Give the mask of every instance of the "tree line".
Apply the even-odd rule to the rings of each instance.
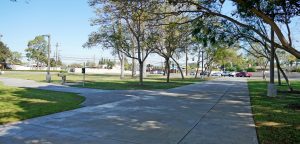
[[[144,63],[150,53],[156,53],[165,59],[167,75],[167,82],[169,82],[170,59],[174,61],[178,64],[175,57],[183,57],[186,51],[192,51],[198,53],[205,50],[205,69],[210,69],[216,59],[225,61],[225,55],[219,52],[225,49],[229,48],[238,49],[244,49],[248,54],[261,60],[266,66],[268,62],[270,66],[270,83],[274,83],[274,73],[275,61],[279,70],[286,79],[288,81],[284,72],[280,67],[280,61],[278,57],[278,53],[285,52],[295,59],[300,58],[300,53],[293,43],[292,34],[290,27],[291,22],[299,15],[300,2],[297,0],[288,1],[282,0],[275,1],[265,0],[219,0],[212,1],[202,0],[143,0],[139,1],[103,0],[90,0],[89,3],[91,7],[95,9],[95,17],[91,24],[99,28],[98,30],[90,34],[88,41],[84,46],[87,47],[92,47],[100,45],[108,49],[112,49],[116,54],[120,56],[120,62],[124,55],[137,61],[139,66],[139,76],[140,84],[143,85],[143,77],[145,68]],[[222,8],[226,2],[232,3],[233,12],[231,16],[223,13]],[[183,72],[180,68],[182,78],[184,78]]]

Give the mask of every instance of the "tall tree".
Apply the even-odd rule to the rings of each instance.
[[[41,63],[42,64],[47,64],[47,42],[44,38],[44,36],[36,36],[35,39],[29,41],[28,43],[28,47],[29,48],[25,49],[26,53],[26,58],[27,56],[28,60],[32,60],[36,62],[37,67],[39,67]]]
[[[8,45],[5,45],[1,40],[0,43],[0,62],[6,62],[11,56],[11,51],[8,49],[10,48],[6,46]]]
[[[11,57],[9,59],[10,63],[13,64],[22,64],[22,53],[16,52],[17,51],[11,53]]]
[[[176,64],[181,74],[183,80],[185,78],[184,77],[183,73],[179,64],[174,57],[176,56],[176,52],[179,52],[183,50],[186,45],[184,44],[187,44],[181,41],[187,40],[191,32],[190,28],[187,27],[190,25],[181,25],[175,24],[180,21],[182,20],[174,18],[172,19],[174,20],[169,20],[168,25],[163,25],[155,27],[157,29],[158,34],[160,38],[156,43],[155,50],[156,53],[161,56],[165,59],[165,68],[167,76],[167,82],[169,82],[170,76],[170,60],[173,60]]]
[[[140,85],[143,85],[143,72],[145,64],[144,64],[147,57],[153,50],[153,41],[157,37],[154,35],[152,30],[147,23],[148,23],[149,19],[152,19],[151,11],[154,9],[155,3],[151,1],[125,1],[103,0],[90,0],[89,3],[92,7],[96,9],[96,13],[97,17],[93,22],[94,25],[98,25],[101,27],[109,26],[117,20],[121,19],[122,27],[123,32],[116,37],[119,45],[116,48],[127,56],[133,58],[137,60],[139,64],[139,81]],[[99,39],[90,37],[90,40],[93,42],[99,43]],[[136,54],[132,54],[132,48],[136,48]]]
[[[278,48],[282,49],[290,53],[300,59],[300,52],[292,45],[291,33],[289,25],[292,20],[292,18],[299,15],[300,7],[300,0],[292,0],[288,1],[284,0],[273,1],[267,0],[227,0],[232,2],[236,5],[236,10],[233,15],[243,18],[256,18],[262,21],[270,26],[273,30],[280,42],[281,43],[275,42],[279,46]],[[173,13],[173,14],[180,13],[189,13],[194,14],[195,19],[205,16],[216,16],[234,23],[242,27],[246,28],[250,31],[254,32],[268,42],[272,44],[272,39],[267,37],[257,29],[250,24],[249,25],[249,21],[244,21],[240,19],[236,19],[223,13],[222,9],[223,5],[226,0],[215,1],[199,0],[200,1],[188,0],[169,0],[169,2],[178,5],[179,9],[176,9],[176,11],[169,12],[168,14]],[[288,33],[287,35],[284,35],[283,29],[279,29],[282,24],[286,26]]]
[[[204,50],[205,53],[204,58],[205,56],[204,62],[205,60],[205,70],[206,70],[210,73],[212,69],[212,66],[218,64],[218,60],[220,59],[224,59],[225,52],[228,52],[225,50],[237,42],[235,40],[234,35],[230,34],[232,33],[226,31],[231,31],[233,25],[219,18],[213,17],[209,17],[205,18],[197,18],[199,19],[193,21],[193,40],[195,45],[197,45],[194,50],[195,51],[200,55],[200,50]],[[202,46],[197,46],[200,45]]]

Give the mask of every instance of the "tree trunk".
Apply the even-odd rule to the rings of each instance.
[[[263,79],[266,80],[266,73],[265,75],[266,68],[268,64],[268,61],[267,61],[263,68]]]
[[[280,66],[279,69],[281,72],[283,76],[284,77],[288,87],[289,87],[289,89],[292,93],[293,89],[288,79],[288,78],[285,73]]]
[[[136,55],[136,46],[135,48],[136,44],[136,43],[134,39],[134,37],[131,33],[132,50],[132,56],[135,57]],[[136,69],[137,71],[136,66],[136,61],[133,57],[132,60],[132,77],[133,79],[136,75]]]
[[[289,87],[289,89],[292,93],[293,89],[292,86],[291,86],[289,81],[288,78],[285,73],[282,69],[280,65],[277,65],[278,72],[279,71],[280,71],[285,79],[286,82],[288,87]],[[279,59],[277,55],[275,55],[275,58],[278,63]]]
[[[143,62],[143,78],[147,77],[147,65],[145,59]],[[144,59],[144,58],[146,54],[145,55],[145,50],[142,49],[142,59]]]
[[[202,65],[201,63],[201,69],[202,77],[200,78],[204,78],[205,74],[204,76],[204,69],[203,71],[204,65],[204,57],[203,56],[204,52],[205,51],[201,50],[202,54],[201,57],[201,61]]]
[[[171,58],[176,64],[180,72],[182,80],[183,78],[184,80],[184,75],[182,70],[178,62],[172,57]]]
[[[199,58],[197,62],[197,67],[195,77],[196,80],[199,70],[200,64]]]
[[[120,58],[121,70],[120,79],[124,79],[124,62],[125,56],[124,58],[124,53],[121,53],[121,60]]]
[[[199,70],[199,66],[200,68],[199,64],[197,64],[196,75],[195,73],[195,78],[197,78]]]
[[[139,69],[139,85],[141,85],[142,87],[143,83],[143,71],[144,65],[143,67],[144,61],[143,62],[142,58],[143,60],[142,53],[141,49],[142,51],[139,38],[137,36],[136,40],[137,38],[137,45],[138,55]]]
[[[37,62],[36,65],[36,70],[39,70],[39,62]]]
[[[188,76],[188,57],[187,46],[185,49],[186,59],[185,64],[186,62],[185,66],[186,64],[186,76]]]
[[[166,72],[167,76],[167,83],[171,82],[170,81],[170,65],[169,58],[165,58],[166,64],[166,68],[167,74]]]
[[[197,68],[195,76],[196,79],[199,71],[200,63],[200,58],[201,50],[199,49],[197,63]]]
[[[275,54],[274,39],[274,32],[272,28],[271,31],[271,37],[272,41],[271,46],[270,61],[270,83],[273,84],[274,84],[274,63],[275,59],[274,61]]]
[[[144,65],[143,67],[143,61],[139,61],[139,85],[141,85],[142,87],[143,83],[143,69]]]
[[[270,60],[270,81],[268,85],[268,91],[267,96],[271,96],[272,97],[277,96],[277,90],[276,86],[274,82],[274,61],[275,53],[274,38],[274,31],[271,27],[271,42],[272,40],[271,45]]]
[[[135,60],[136,59],[132,58],[132,78],[136,76],[136,65]],[[135,50],[133,47],[132,53],[133,57],[135,54]]]
[[[279,70],[280,64],[278,60],[279,59],[276,59],[277,69],[278,83],[279,87],[280,86],[282,85],[281,80],[280,71]]]
[[[37,70],[39,70],[39,59],[37,59],[36,71]]]
[[[166,59],[164,63],[164,69],[163,67],[164,71],[163,76],[166,76],[167,72],[167,65],[166,67],[167,63],[166,65]]]
[[[133,57],[132,62],[132,77],[133,79],[136,75],[136,68],[135,59]]]

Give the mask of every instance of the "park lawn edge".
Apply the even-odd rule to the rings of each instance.
[[[140,86],[137,78],[131,78],[131,76],[127,76],[123,79],[119,79],[119,75],[114,75],[98,74],[100,75],[92,74],[86,75],[85,87],[82,86],[82,75],[78,74],[67,74],[66,81],[67,79],[67,85],[71,86],[71,87],[90,88],[106,90],[161,90],[174,88],[187,85],[193,84],[213,79],[211,78],[205,78],[205,79],[190,77],[185,77],[184,79],[171,77],[169,83],[166,82],[166,77],[162,77],[162,75],[151,75],[144,79],[144,85]],[[45,83],[45,74],[39,73],[24,73],[26,74],[18,73],[6,73],[0,77],[14,78],[30,80],[33,80],[37,82],[41,82]],[[51,83],[57,84],[61,84],[61,78],[56,75],[52,73],[52,79]]]
[[[286,105],[293,103],[297,103],[300,104],[300,97],[296,94],[292,94],[278,93],[278,97],[266,97],[267,91],[267,81],[259,80],[248,80],[248,86],[251,104],[251,107],[253,115],[253,119],[255,123],[256,130],[259,143],[264,144],[273,144],[292,143],[290,144],[296,143],[300,143],[300,111],[293,110],[286,108]],[[294,83],[294,88],[300,89],[300,81]],[[278,86],[278,89],[286,89],[286,86]]]
[[[43,90],[31,88],[20,88],[16,87],[6,86],[0,83],[0,88],[2,92],[0,95],[0,125],[5,125],[15,123],[17,123],[21,121],[35,118],[57,113],[62,112],[73,110],[82,107],[82,103],[85,101],[85,97],[82,96],[76,93],[60,92],[55,91]]]

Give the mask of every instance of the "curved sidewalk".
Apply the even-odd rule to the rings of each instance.
[[[79,143],[130,144],[182,144],[219,143],[254,144],[258,143],[252,115],[246,79],[238,78],[223,78],[218,80],[209,81],[162,91],[132,91],[125,93],[119,93],[120,99],[116,99],[110,103],[89,106],[82,108],[41,117],[23,121],[18,123],[0,126],[0,143],[8,144],[13,143]],[[118,93],[118,91],[100,91],[98,92],[93,92],[93,96],[108,98],[107,94],[111,94],[111,97],[116,96],[112,93]]]

